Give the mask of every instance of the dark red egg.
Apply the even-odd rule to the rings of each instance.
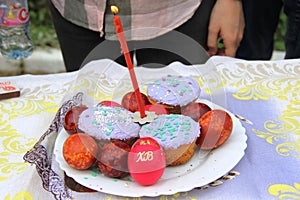
[[[209,150],[217,148],[227,141],[227,140],[230,136],[233,128],[233,122],[231,117],[226,111],[222,110],[211,110],[200,117],[199,122],[199,124],[201,128],[201,133],[199,137],[197,138],[196,142],[197,146],[201,149]]]
[[[135,92],[127,92],[123,97],[121,103],[122,106],[132,112],[135,112],[139,110],[139,107],[138,102],[136,97]],[[142,93],[141,94],[142,103],[145,107],[145,105],[150,104],[146,95]]]
[[[156,183],[160,179],[164,172],[166,165],[166,161],[164,153],[157,141],[149,137],[145,137],[137,140],[133,145],[129,154],[128,159],[128,168],[131,176],[138,184],[146,186],[152,185]]]
[[[83,105],[78,105],[80,106],[75,106],[70,109],[66,114],[64,120],[63,126],[67,133],[71,134],[75,134],[76,133],[81,132],[78,128],[78,123],[79,117],[82,112],[88,108],[87,106]]]
[[[109,177],[116,178],[122,178],[128,175],[129,175],[127,161],[128,163],[128,155],[130,151],[130,146],[126,143],[118,141],[118,142],[109,143],[103,146],[100,151],[98,156],[98,160],[97,162],[100,172]]]
[[[207,112],[211,110],[211,108],[207,105],[203,103],[197,102],[193,102],[189,104],[182,109],[182,115],[190,116],[190,117],[196,121],[198,121],[202,115],[203,115]]]

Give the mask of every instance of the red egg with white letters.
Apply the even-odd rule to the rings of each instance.
[[[141,185],[146,186],[152,185],[156,183],[160,179],[164,172],[166,166],[166,162],[164,153],[157,141],[149,137],[145,137],[139,139],[134,143],[128,156],[128,168],[131,176],[135,181]]]

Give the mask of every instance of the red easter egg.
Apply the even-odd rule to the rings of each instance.
[[[65,141],[63,145],[63,156],[66,162],[73,168],[82,170],[90,168],[95,162],[96,161],[96,157],[98,150],[98,146],[95,140],[90,136],[86,134],[82,133],[77,133],[69,136]]]
[[[128,154],[130,150],[130,146],[126,143],[119,141],[115,142],[106,144],[101,148],[97,159],[98,159],[97,164],[99,168],[100,171],[105,175],[109,177],[116,178],[122,178],[128,175],[129,175],[128,170],[127,161],[128,163]]]
[[[122,107],[120,108],[124,107],[118,103],[114,101],[106,100],[100,102],[96,105],[98,106],[99,105],[107,106],[118,107]]]
[[[196,143],[197,144],[199,148],[207,150],[218,148],[220,146],[230,137],[233,127],[233,122],[231,117],[226,111],[222,110],[211,110],[200,117],[199,122],[199,124],[201,128],[201,133],[199,137],[197,138]]]
[[[202,115],[203,115],[207,112],[211,110],[211,108],[207,105],[203,103],[197,102],[193,102],[189,104],[182,109],[182,115],[190,116],[190,117],[196,121],[198,121]]]
[[[74,134],[80,132],[81,132],[78,128],[78,123],[79,117],[82,112],[88,108],[87,106],[83,105],[78,105],[80,106],[76,106],[72,107],[69,111],[68,110],[65,116],[63,125],[66,132],[70,134]]]
[[[123,97],[121,103],[122,106],[132,112],[134,112],[139,111],[139,107],[137,99],[135,94],[136,93],[131,91],[131,92],[126,93]],[[141,92],[142,104],[145,105],[150,104],[150,103],[146,95],[142,93]]]
[[[166,108],[161,105],[157,104],[149,104],[144,106],[145,110],[145,111],[156,112],[154,113],[158,115],[165,114],[169,114],[169,112]]]
[[[128,156],[128,168],[131,176],[135,181],[141,185],[146,186],[152,185],[156,183],[160,179],[164,172],[166,166],[166,162],[164,153],[157,141],[149,137],[145,137],[139,139],[134,143]]]

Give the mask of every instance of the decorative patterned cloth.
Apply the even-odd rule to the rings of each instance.
[[[136,72],[141,89],[145,91],[146,86],[153,77],[157,77],[165,70],[171,73],[175,73],[195,77],[202,90],[202,98],[208,99],[234,113],[241,121],[246,130],[247,139],[247,146],[244,156],[236,166],[217,180],[207,185],[188,191],[154,197],[153,199],[244,199],[300,199],[300,134],[299,130],[300,116],[300,60],[264,61],[247,61],[222,57],[212,57],[205,65],[181,67],[179,63],[174,63],[163,69],[148,69],[137,67]],[[107,60],[94,61],[91,66],[96,73],[90,73],[91,67],[83,68],[77,72],[48,75],[29,75],[10,77],[0,77],[0,81],[13,80],[21,89],[21,97],[0,101],[0,185],[1,189],[0,199],[87,199],[114,199],[121,200],[152,199],[148,197],[124,197],[98,192],[76,192],[68,188],[65,184],[64,174],[55,160],[53,149],[56,138],[61,129],[62,120],[68,108],[81,102],[92,105],[100,100],[114,98],[120,100],[123,94],[132,89],[127,68],[122,69],[111,61]]]

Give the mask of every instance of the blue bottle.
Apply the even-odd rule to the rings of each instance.
[[[29,28],[30,24],[28,7],[27,0],[0,0],[0,46],[1,54],[5,57],[9,59],[17,59],[17,60],[26,58],[32,54],[33,48],[34,46],[29,34]]]

